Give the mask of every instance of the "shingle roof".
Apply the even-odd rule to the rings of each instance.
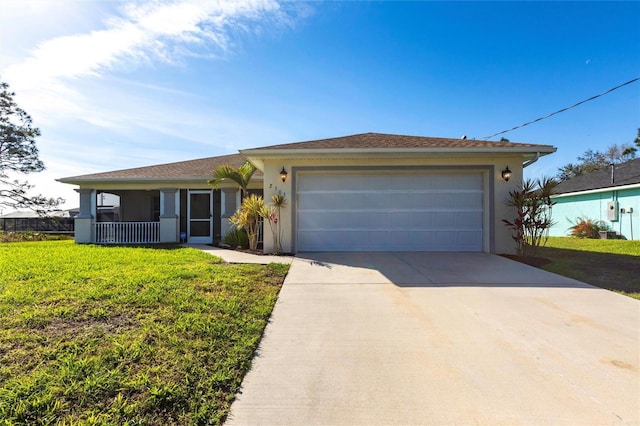
[[[530,148],[534,151],[540,150],[546,153],[555,151],[554,146],[506,142],[495,142],[466,139],[440,138],[372,133],[359,134],[334,138],[283,144],[257,148],[249,151],[301,149],[313,150],[332,149],[393,149],[398,150],[416,148],[445,148],[449,149],[482,148]],[[240,167],[247,159],[241,154],[229,155],[156,165],[62,178],[59,182],[75,184],[83,182],[102,181],[138,181],[169,180],[205,180],[211,178],[212,171],[220,165],[227,164],[233,167]],[[253,176],[259,177],[263,174],[258,170]]]
[[[91,181],[130,180],[137,181],[167,179],[193,180],[202,180],[210,179],[215,168],[221,165],[227,164],[233,167],[239,167],[247,160],[239,154],[232,154],[223,156],[205,158],[186,161],[119,170],[71,177],[60,179],[61,182],[72,183],[78,181]],[[256,171],[255,177],[262,175],[259,171]]]
[[[480,140],[414,136],[373,133],[364,133],[347,136],[333,138],[282,144],[251,149],[251,151],[282,149],[374,149],[387,148],[391,149],[414,148],[482,148],[498,147],[502,148],[513,147],[524,147],[554,149],[549,145],[543,145],[507,142],[496,142]]]
[[[560,183],[555,189],[555,194],[561,194],[599,189],[616,187],[634,184],[640,184],[640,159],[635,159],[614,166],[614,182],[611,181],[611,168],[609,167],[572,178]]]

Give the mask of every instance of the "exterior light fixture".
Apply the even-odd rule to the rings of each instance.
[[[501,172],[501,174],[502,178],[506,181],[508,182],[510,179],[512,175],[512,171],[510,170],[508,166]]]
[[[280,173],[280,178],[283,183],[286,181],[288,174],[288,173],[284,167],[284,165]]]

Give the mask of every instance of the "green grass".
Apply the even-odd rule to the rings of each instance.
[[[619,292],[640,300],[640,241],[616,240],[582,239],[567,237],[550,237],[546,247],[540,247],[537,255],[552,260],[543,269],[572,278],[603,288]]]
[[[289,266],[283,265],[230,265],[195,249],[170,247],[158,248],[103,247],[88,245],[77,245],[69,240],[0,244],[0,424],[163,424],[221,424],[253,356]]]

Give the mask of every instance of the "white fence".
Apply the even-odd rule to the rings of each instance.
[[[159,222],[97,222],[95,225],[95,242],[99,244],[135,244],[160,243],[160,229]]]

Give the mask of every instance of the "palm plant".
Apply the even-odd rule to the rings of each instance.
[[[230,181],[236,184],[240,189],[242,198],[247,197],[247,192],[249,183],[256,169],[251,163],[245,162],[242,166],[235,168],[229,165],[222,165],[216,168],[213,172],[213,179],[209,180],[208,184],[215,188],[226,181]]]
[[[229,220],[235,228],[245,230],[249,239],[249,249],[255,251],[257,248],[260,225],[260,220],[266,212],[266,207],[263,198],[254,194],[251,194],[243,199],[241,207],[233,214]]]

